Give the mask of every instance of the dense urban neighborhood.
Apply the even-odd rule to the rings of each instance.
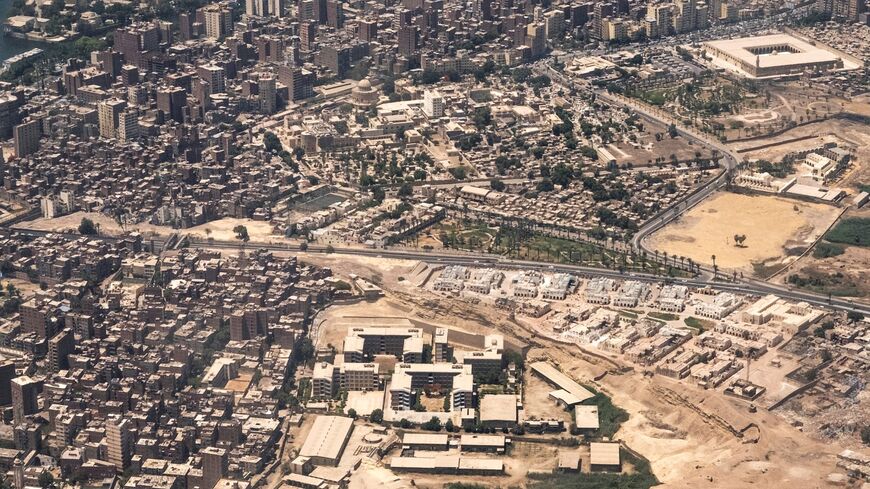
[[[648,489],[652,487],[870,488],[870,192],[870,10],[863,0],[784,2],[736,0],[401,0],[157,0],[11,0],[0,10],[0,326],[0,486],[11,489],[320,489],[411,488]]]

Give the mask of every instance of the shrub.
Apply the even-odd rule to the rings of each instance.
[[[845,247],[837,244],[824,242],[819,242],[816,246],[813,251],[813,257],[822,259],[842,255],[845,251]]]

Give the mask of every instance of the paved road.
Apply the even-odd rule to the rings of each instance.
[[[674,220],[682,213],[701,202],[714,192],[727,185],[728,171],[737,167],[739,158],[736,153],[720,142],[682,125],[680,121],[669,116],[665,112],[655,110],[629,98],[611,94],[605,90],[594,88],[591,84],[581,83],[567,77],[546,63],[539,63],[534,67],[538,73],[545,74],[563,86],[576,90],[592,90],[596,97],[610,104],[626,108],[636,113],[643,118],[665,125],[674,124],[679,135],[695,144],[705,146],[715,150],[721,155],[719,164],[725,171],[667,209],[662,211],[642,225],[632,238],[631,245],[636,251],[654,251],[646,249],[644,239]]]
[[[338,248],[316,245],[309,245],[307,251],[311,253],[330,253],[423,261],[435,265],[455,265],[478,266],[484,265],[506,269],[530,269],[546,271],[571,273],[585,277],[600,276],[621,279],[630,279],[648,282],[666,282],[695,287],[709,287],[719,290],[745,294],[764,295],[772,293],[785,298],[843,311],[852,311],[870,315],[870,305],[834,298],[829,301],[827,296],[801,291],[759,281],[728,282],[708,281],[701,279],[670,278],[644,273],[628,272],[584,266],[512,259],[497,255],[452,253],[445,252],[385,249],[352,248],[346,247]],[[239,242],[191,240],[190,245],[216,248],[239,249]],[[282,244],[248,243],[247,248],[261,248],[277,251],[296,251],[298,247],[292,244]]]
[[[724,169],[718,176],[706,183],[670,208],[664,210],[641,226],[631,240],[632,247],[638,251],[644,250],[649,251],[644,244],[644,240],[650,235],[674,220],[679,216],[704,200],[713,193],[726,185],[729,177],[730,171],[736,168],[739,161],[739,156],[724,144],[681,125],[678,120],[673,119],[661,112],[654,112],[649,108],[628,98],[615,96],[603,91],[598,91],[598,96],[612,104],[628,108],[645,118],[664,124],[674,124],[679,135],[695,144],[703,145],[715,150],[721,155],[719,162],[720,167]]]
[[[709,281],[702,279],[669,278],[645,273],[628,272],[585,266],[552,263],[539,261],[510,259],[503,256],[477,253],[444,252],[431,250],[421,251],[411,250],[334,247],[310,244],[306,250],[311,253],[329,253],[423,261],[433,265],[491,266],[506,269],[531,269],[543,271],[572,273],[578,275],[588,277],[596,276],[638,280],[648,282],[666,282],[685,285],[691,287],[710,287],[717,290],[746,294],[762,295],[773,294],[795,301],[804,301],[810,304],[847,312],[852,311],[870,316],[870,305],[837,298],[833,298],[829,301],[827,296],[799,290],[755,280],[745,280],[741,282],[731,282]],[[201,240],[188,238],[189,246],[222,249],[240,250],[240,241]],[[245,245],[247,249],[265,249],[275,251],[299,251],[298,245],[291,243],[263,243],[249,242]],[[49,234],[61,234],[25,229],[13,229],[19,233],[31,236],[43,236]],[[163,245],[163,239],[148,240],[158,247]],[[76,238],[81,236],[74,233],[64,233],[65,237]],[[115,242],[118,238],[100,238]]]
[[[466,254],[425,251],[380,250],[361,248],[339,248],[310,245],[307,251],[321,253],[332,252],[344,254],[418,260],[435,264],[486,265],[509,268],[559,271],[591,276],[603,276],[623,279],[629,278],[651,282],[669,281],[694,287],[708,287],[740,293],[761,295],[772,293],[785,298],[844,311],[853,311],[870,315],[870,306],[847,300],[831,298],[757,280],[743,280],[731,283],[696,279],[668,278],[640,273],[628,273],[592,267],[510,259],[499,256],[480,254]],[[674,124],[679,135],[696,144],[706,146],[716,150],[722,155],[719,164],[725,171],[668,209],[644,223],[632,239],[631,246],[638,251],[646,250],[644,243],[645,238],[674,220],[681,214],[704,200],[727,183],[728,170],[735,168],[739,160],[738,156],[725,145],[682,125],[663,112],[654,110],[629,99],[614,95],[586,84],[582,87],[545,63],[537,63],[533,69],[540,74],[545,74],[564,86],[574,89],[594,90],[595,95],[611,104],[629,108],[642,117],[665,125]],[[214,240],[203,241],[189,239],[190,245],[217,248],[238,249],[240,243]],[[299,249],[293,244],[256,243],[248,242],[247,247],[286,251]],[[43,231],[15,229],[20,232],[34,236],[49,234]],[[162,247],[163,240],[149,240],[156,247]],[[67,237],[75,238],[80,235],[66,233]]]

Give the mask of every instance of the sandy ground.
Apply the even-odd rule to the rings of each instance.
[[[810,149],[816,148],[826,143],[836,143],[841,146],[844,141],[832,134],[820,135],[820,136],[805,140],[784,142],[781,144],[767,148],[749,151],[742,153],[742,157],[748,160],[766,160],[774,162],[779,161],[787,154]],[[758,143],[759,146],[764,143]]]
[[[526,418],[543,419],[561,419],[568,423],[573,421],[570,414],[548,397],[549,393],[556,389],[537,375],[533,375],[530,371],[526,371],[524,377],[525,389],[524,402],[523,406]]]
[[[394,489],[401,489],[414,487],[411,481],[396,475],[387,468],[369,459],[363,459],[360,469],[355,472],[348,486],[349,489],[367,489],[371,488]]]
[[[691,210],[678,221],[669,225],[651,237],[650,247],[672,255],[683,256],[704,264],[712,264],[712,255],[716,255],[716,264],[723,270],[735,270],[751,272],[753,263],[764,262],[769,266],[786,261],[787,250],[804,248],[812,243],[833,221],[840,212],[837,208],[823,204],[814,204],[773,196],[753,196],[723,192],[715,195]],[[743,247],[735,246],[733,237],[738,234],[747,236]]]
[[[23,300],[26,300],[33,295],[40,289],[39,284],[32,283],[28,281],[14,278],[4,278],[0,280],[0,287],[5,295],[7,284],[11,283],[21,294]]]
[[[272,226],[267,222],[248,219],[224,218],[186,229],[174,229],[167,226],[161,226],[144,223],[122,226],[112,218],[100,213],[79,212],[52,219],[41,218],[19,224],[20,227],[38,230],[53,231],[66,231],[75,232],[84,217],[90,219],[98,226],[101,233],[112,235],[117,235],[127,232],[139,231],[144,236],[167,236],[173,233],[189,234],[196,237],[205,239],[210,237],[216,240],[232,240],[237,239],[232,229],[238,225],[245,225],[252,241],[280,241],[284,238],[272,234]]]
[[[842,448],[834,443],[821,443],[798,431],[777,415],[762,409],[755,413],[749,412],[747,403],[660,376],[646,377],[632,369],[621,375],[616,373],[621,363],[602,360],[586,355],[574,347],[554,343],[533,334],[491,309],[484,310],[456,299],[440,298],[431,313],[439,316],[448,311],[468,328],[467,322],[492,325],[495,329],[533,345],[528,359],[547,357],[581,381],[590,383],[611,396],[615,404],[627,410],[631,418],[615,436],[651,460],[653,470],[665,487],[772,488],[790,484],[794,487],[822,487],[828,473],[837,471],[835,454]],[[408,303],[426,303],[426,293],[418,291],[413,294],[401,294]],[[483,315],[482,321],[468,321],[477,314]],[[732,430],[747,430],[741,439]],[[604,378],[597,382],[592,379],[605,373]],[[383,285],[389,290],[392,284],[386,280]]]
[[[810,253],[794,263],[786,270],[775,278],[778,283],[785,283],[789,275],[796,274],[802,276],[830,276],[838,274],[842,275],[838,284],[831,284],[827,291],[841,295],[857,296],[866,298],[870,296],[870,247],[846,246],[845,251],[842,255],[826,258],[816,258]],[[865,209],[847,212],[842,218],[856,217],[870,218],[870,207]],[[857,295],[843,293],[850,289],[857,290]]]
[[[858,164],[851,170],[847,170],[846,174],[835,185],[845,188],[859,182],[867,183],[870,172],[870,131],[867,124],[854,121],[836,119],[828,121],[809,124],[795,128],[773,137],[733,143],[728,145],[735,149],[746,149],[774,143],[782,143],[772,147],[743,153],[742,156],[748,159],[766,159],[772,161],[779,161],[785,154],[820,145],[825,142],[835,142],[856,147],[855,160]],[[801,136],[817,136],[814,138],[802,141],[790,141]]]

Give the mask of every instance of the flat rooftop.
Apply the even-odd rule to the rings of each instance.
[[[381,390],[365,392],[359,391],[351,391],[347,392],[347,399],[345,409],[345,413],[351,409],[355,410],[358,415],[363,416],[370,416],[373,411],[377,409],[384,409],[385,392]]]
[[[759,67],[764,68],[835,61],[840,58],[833,53],[796,37],[786,34],[775,34],[771,35],[705,42],[704,46],[709,46],[724,52],[750,65],[755,65],[757,61]],[[768,53],[769,48],[776,48]]]
[[[480,401],[480,418],[481,422],[494,422],[498,421],[503,422],[517,422],[517,396],[513,394],[487,394]]]
[[[318,416],[315,421],[299,453],[300,456],[311,457],[319,457],[327,459],[338,460],[353,428],[353,420],[347,417],[335,416]]]
[[[566,392],[579,402],[594,397],[594,394],[563,373],[547,362],[536,362],[530,365],[532,371],[540,375],[548,381]]]
[[[503,435],[490,435],[468,434],[464,434],[460,436],[460,444],[464,447],[485,447],[504,448],[506,444],[506,437]]]
[[[443,445],[446,449],[449,438],[447,434],[408,433],[404,433],[402,437],[402,443],[405,445]]]
[[[594,443],[590,443],[590,461],[591,465],[606,466],[615,466],[620,465],[620,443]]]
[[[600,426],[599,421],[599,417],[598,406],[578,405],[574,406],[575,420],[575,425],[580,429],[593,429],[597,430]]]

